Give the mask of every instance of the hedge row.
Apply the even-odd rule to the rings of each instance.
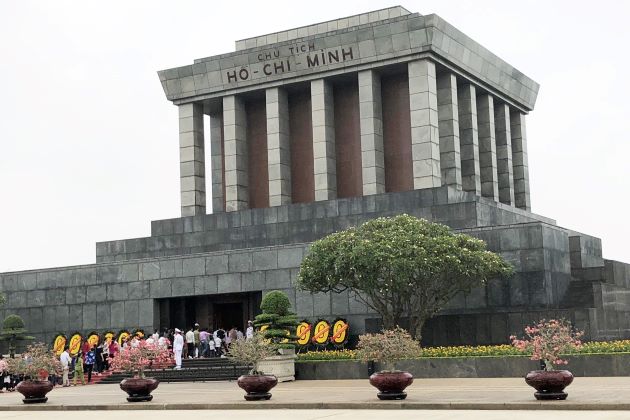
[[[512,346],[507,344],[500,345],[472,346],[430,347],[423,348],[418,356],[420,358],[457,357],[502,356],[528,356],[529,354],[518,350]],[[616,340],[618,341],[595,342],[585,342],[579,350],[571,351],[570,354],[590,354],[613,353],[630,353],[630,340]],[[343,349],[345,350],[334,350],[312,351],[297,354],[297,361],[322,360],[352,360],[356,359],[356,352],[352,350]]]

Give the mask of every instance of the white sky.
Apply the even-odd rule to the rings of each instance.
[[[95,242],[150,235],[150,220],[179,217],[178,121],[176,107],[166,100],[155,71],[192,63],[193,59],[233,51],[235,40],[395,5],[384,1],[167,1],[0,1],[0,272],[89,263],[95,262]],[[400,4],[413,12],[437,14],[542,85],[535,109],[528,118],[529,157],[533,211],[556,219],[559,225],[603,238],[605,257],[630,262],[628,211],[630,207],[630,140],[627,123],[630,118],[629,40],[630,3],[623,1],[468,1],[427,0]]]

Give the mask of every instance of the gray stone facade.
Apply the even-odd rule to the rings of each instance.
[[[310,203],[187,217],[152,222],[152,237],[97,243],[97,264],[91,265],[0,274],[0,288],[7,296],[7,305],[0,310],[0,317],[14,312],[24,318],[30,330],[40,338],[49,341],[57,331],[88,331],[139,327],[149,330],[160,325],[157,299],[258,291],[282,290],[286,292],[299,316],[307,319],[345,317],[349,320],[353,334],[378,327],[378,317],[349,294],[312,294],[295,290],[294,284],[302,258],[308,250],[308,243],[327,234],[375,217],[406,213],[451,225],[455,230],[484,239],[492,250],[499,252],[515,267],[517,274],[511,279],[493,282],[466,295],[458,296],[441,315],[429,321],[423,335],[425,344],[500,343],[527,323],[542,317],[565,316],[587,331],[588,338],[605,339],[630,336],[630,265],[601,259],[601,244],[598,239],[561,228],[552,220],[449,187],[436,188]]]

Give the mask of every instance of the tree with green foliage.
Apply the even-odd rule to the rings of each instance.
[[[369,221],[358,227],[331,234],[313,243],[307,256],[303,259],[297,281],[298,288],[314,292],[354,292],[356,298],[381,315],[384,329],[393,329],[405,319],[413,337],[420,340],[422,328],[426,320],[438,313],[454,296],[461,292],[465,293],[493,278],[511,275],[512,267],[500,256],[487,250],[485,242],[464,234],[455,234],[446,226],[407,215],[401,215],[390,218],[380,218]]]
[[[4,341],[8,341],[9,352],[12,359],[15,355],[18,341],[34,340],[34,337],[27,335],[27,331],[24,322],[20,316],[12,314],[7,316],[4,321],[2,329],[0,332],[0,340]]]
[[[264,296],[260,306],[262,313],[255,317],[254,326],[262,330],[263,337],[269,340],[278,348],[288,348],[290,349],[295,347],[295,329],[298,324],[297,315],[290,311],[291,305],[288,297],[284,292],[275,290],[270,292]]]

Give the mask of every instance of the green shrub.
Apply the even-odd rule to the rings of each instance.
[[[23,332],[25,328],[24,320],[19,316],[14,314],[11,314],[6,317],[3,323],[3,331],[14,331],[18,330]]]
[[[284,293],[276,290],[269,293],[263,297],[260,307],[264,314],[275,314],[280,316],[284,316],[288,313],[291,306],[288,296]]]
[[[273,291],[264,296],[260,306],[263,313],[257,316],[254,321],[254,325],[262,330],[263,337],[271,342],[278,348],[295,348],[295,329],[298,324],[297,317],[295,313],[290,312],[291,305],[288,297],[284,292],[278,291]]]

